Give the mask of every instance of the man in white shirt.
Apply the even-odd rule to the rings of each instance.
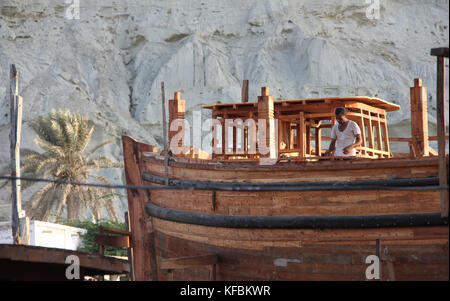
[[[352,157],[356,156],[356,152],[355,148],[361,145],[361,131],[357,123],[350,120],[346,117],[347,111],[345,108],[336,108],[335,112],[336,118],[336,124],[332,127],[331,136],[331,142],[329,148],[325,154],[325,156],[330,156],[334,150],[334,157]]]

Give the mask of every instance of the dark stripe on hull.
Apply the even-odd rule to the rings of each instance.
[[[400,227],[429,226],[435,226],[448,225],[448,217],[443,219],[439,213],[407,214],[381,215],[351,216],[235,216],[201,213],[178,210],[162,207],[150,202],[146,204],[146,211],[150,216],[169,221],[213,227],[232,228],[250,228],[273,229],[344,229]]]
[[[237,191],[275,191],[279,190],[288,191],[304,191],[333,190],[337,191],[342,190],[375,190],[379,189],[384,190],[428,190],[435,191],[442,188],[434,185],[439,185],[439,180],[436,176],[430,178],[417,178],[401,179],[379,180],[363,180],[351,181],[329,182],[284,182],[262,183],[223,182],[215,181],[181,180],[183,179],[169,179],[169,185],[174,186],[174,189],[218,190]],[[142,177],[146,181],[158,184],[164,185],[166,178],[145,172]]]

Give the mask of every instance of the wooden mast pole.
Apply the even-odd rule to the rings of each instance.
[[[446,160],[445,137],[445,57],[449,57],[449,47],[444,48],[435,48],[431,50],[431,55],[437,56],[437,90],[436,95],[437,107],[437,133],[438,141],[439,175],[439,186],[448,186],[448,174]],[[448,217],[449,207],[449,192],[447,188],[446,190],[440,190],[441,202],[441,217]]]
[[[422,78],[414,78],[414,87],[410,87],[411,111],[411,134],[413,147],[416,155],[421,157],[425,156],[429,156],[428,127],[428,122],[427,115],[428,117],[427,106],[427,88],[422,85]]]
[[[11,176],[16,178],[20,177],[20,142],[22,118],[22,97],[18,95],[18,73],[14,64],[11,64],[10,69],[10,118],[11,122],[10,139],[11,165]],[[14,244],[29,244],[29,220],[22,209],[21,198],[21,184],[20,179],[14,179],[12,182],[12,218],[11,225]]]
[[[169,185],[168,174],[168,150],[167,139],[166,116],[165,99],[165,95],[164,82],[161,82],[162,102],[162,113],[163,133],[164,154],[165,178],[165,185]]]
[[[241,101],[244,103],[248,102],[249,98],[249,80],[243,80],[243,82],[241,94]]]

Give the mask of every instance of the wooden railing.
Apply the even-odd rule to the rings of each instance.
[[[389,140],[391,142],[401,142],[408,143],[409,145],[410,152],[408,153],[393,153],[394,157],[405,157],[412,158],[416,157],[416,156],[413,145],[412,146],[413,140],[412,138],[398,137],[390,137]],[[430,147],[429,146],[429,150],[430,156],[436,156],[438,155],[437,151]],[[435,141],[439,140],[437,136],[429,136],[428,139],[430,141]],[[449,136],[445,136],[445,140],[449,140]]]

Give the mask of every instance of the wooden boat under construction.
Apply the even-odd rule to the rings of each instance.
[[[267,88],[263,88],[257,102],[233,103],[206,107],[220,123],[213,131],[212,146],[223,150],[209,158],[191,147],[182,155],[158,151],[156,147],[141,143],[128,136],[122,137],[127,185],[152,186],[128,190],[128,196],[133,253],[133,267],[135,280],[366,280],[366,270],[377,261],[366,260],[372,254],[379,259],[380,280],[449,280],[448,188],[447,181],[448,158],[445,154],[445,126],[438,126],[438,137],[428,137],[426,103],[426,89],[417,78],[411,90],[411,138],[389,138],[386,112],[401,109],[396,105],[377,98],[362,97],[286,100],[274,101]],[[321,142],[333,121],[335,107],[347,107],[350,119],[361,125],[363,142],[357,157],[346,160],[324,157]],[[248,151],[248,129],[244,126],[239,140],[236,127],[227,128],[224,121],[230,119],[269,119],[266,140],[269,150],[266,154]],[[169,121],[184,118],[184,102],[177,93],[169,103]],[[403,154],[390,151],[390,142],[409,142],[410,152]],[[438,60],[438,90],[443,87],[440,60],[443,56],[439,51]],[[427,141],[438,140],[439,151],[432,150]],[[233,133],[231,141],[225,141],[230,129]],[[443,100],[443,91],[438,92],[438,102]],[[271,164],[260,164],[267,158],[272,159]],[[168,133],[171,139],[179,130]],[[215,138],[222,141],[214,146]],[[277,123],[277,129],[269,128]]]

